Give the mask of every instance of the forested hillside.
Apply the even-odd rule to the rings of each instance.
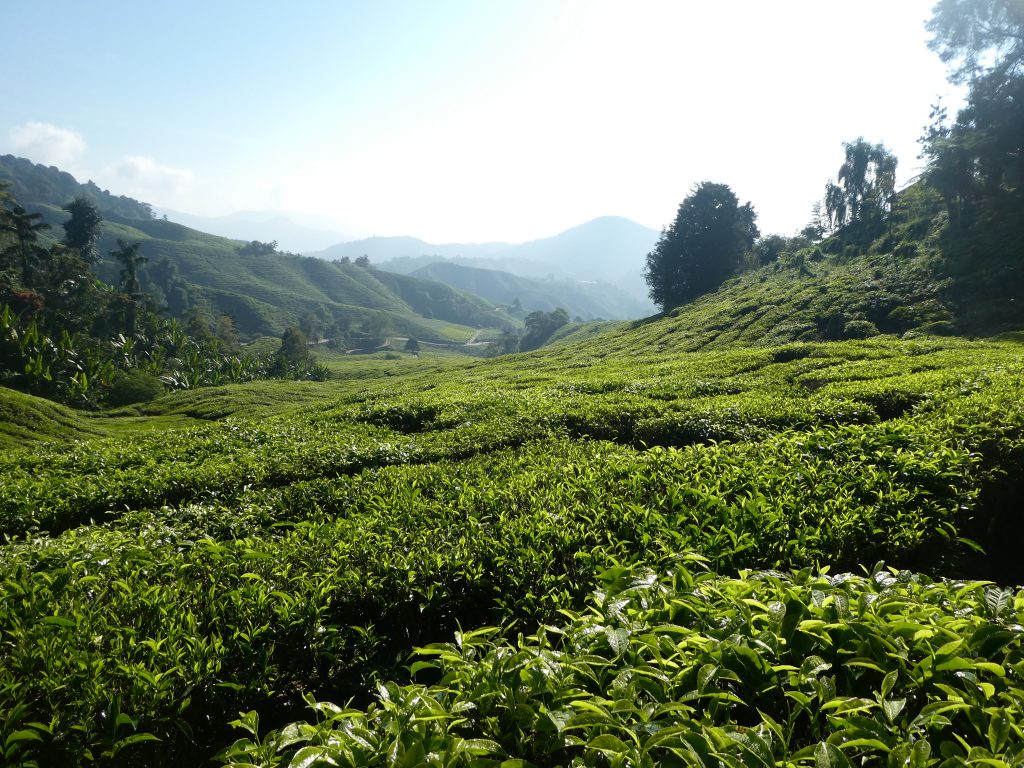
[[[141,243],[140,253],[146,260],[140,267],[141,284],[177,317],[184,317],[190,306],[200,306],[210,316],[228,315],[243,336],[280,335],[288,325],[297,325],[304,319],[322,335],[345,333],[386,322],[395,334],[444,343],[454,340],[447,327],[451,324],[471,327],[513,328],[519,321],[495,311],[493,304],[441,284],[377,273],[355,264],[325,261],[279,252],[273,243],[241,242],[202,233],[171,221],[153,218],[149,205],[105,192],[90,184],[79,184],[68,174],[5,155],[0,158],[0,181],[9,180],[9,191],[20,204],[43,214],[43,220],[55,228],[49,235],[55,239],[68,215],[60,209],[78,195],[94,202],[104,220],[97,248],[101,258],[96,271],[108,283],[117,284],[119,266],[107,255],[116,248],[118,239]]]

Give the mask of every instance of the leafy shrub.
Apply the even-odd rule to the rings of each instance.
[[[122,371],[118,373],[112,384],[107,397],[109,404],[113,406],[120,406],[151,401],[165,393],[164,385],[158,377],[144,371],[135,370],[133,371]]]
[[[866,339],[880,334],[879,330],[875,324],[867,320],[861,319],[854,319],[845,323],[843,334],[845,338],[852,339]]]
[[[307,700],[318,719],[261,734],[255,711],[233,723],[249,733],[220,754],[221,761],[235,766],[336,765],[345,767],[431,764],[453,766],[616,766],[931,765],[944,757],[943,765],[1017,765],[1024,757],[1024,693],[1018,672],[1024,667],[1024,592],[1000,589],[984,582],[950,583],[876,565],[867,575],[752,572],[730,579],[699,569],[700,559],[691,557],[663,577],[642,568],[613,567],[601,574],[602,584],[585,613],[570,612],[562,623],[509,643],[495,627],[457,632],[454,642],[418,649],[411,669],[441,682],[430,685],[380,683],[376,701],[363,709]]]

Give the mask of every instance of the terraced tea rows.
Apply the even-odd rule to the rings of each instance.
[[[411,649],[490,625],[494,647],[581,608],[598,574],[624,565],[671,573],[681,552],[697,552],[718,572],[868,567],[880,560],[936,576],[961,574],[1020,581],[1015,560],[999,549],[1020,530],[1012,502],[1024,457],[1024,413],[1019,346],[1012,344],[886,340],[665,356],[641,345],[626,355],[598,339],[508,361],[479,361],[403,377],[338,381],[269,394],[261,415],[244,416],[253,384],[202,395],[204,416],[235,415],[184,429],[144,432],[9,452],[0,461],[0,525],[9,538],[0,553],[4,600],[0,618],[0,741],[13,765],[199,763],[233,739],[227,724],[239,710],[260,712],[267,728],[301,717],[305,697],[370,704],[371,680],[399,679]],[[471,744],[479,735],[453,730],[471,746],[450,747],[466,763],[618,759],[597,744],[642,746],[616,731],[592,732],[577,752],[526,752]],[[765,721],[739,723],[772,741],[772,754],[796,754],[832,737],[827,715],[812,730],[768,737]],[[146,406],[149,414],[183,413],[180,396]],[[888,674],[892,660],[868,642],[862,655]],[[713,751],[728,751],[735,730],[705,736]],[[860,753],[837,742],[820,757]],[[244,753],[273,765],[279,740],[273,750]],[[568,737],[556,728],[539,740],[559,744]],[[974,539],[997,555],[986,560],[965,538]],[[739,696],[756,708],[761,691]],[[1019,738],[1013,718],[1005,739]]]

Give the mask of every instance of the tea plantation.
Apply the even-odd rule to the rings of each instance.
[[[508,359],[336,362],[328,383],[267,382],[178,394],[104,418],[48,411],[24,396],[0,391],[19,445],[0,456],[0,745],[8,765],[529,766],[1024,765],[1024,601],[1019,500],[1024,494],[1024,363],[1020,343],[925,337],[687,351],[670,343],[681,321],[671,317]]]

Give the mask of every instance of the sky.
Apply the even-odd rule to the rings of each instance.
[[[0,92],[0,153],[26,157],[162,208],[213,217],[243,210],[288,211],[294,220],[336,230],[348,239],[376,235],[412,235],[434,243],[526,240],[549,236],[599,216],[618,215],[661,230],[697,182],[728,183],[742,202],[753,203],[762,233],[794,234],[809,221],[812,206],[843,162],[843,141],[881,142],[899,157],[898,183],[905,184],[921,171],[918,142],[936,100],[954,108],[960,100],[936,54],[928,50],[924,23],[935,0],[296,0],[152,0],[35,0],[19,3],[0,2],[7,70]]]

